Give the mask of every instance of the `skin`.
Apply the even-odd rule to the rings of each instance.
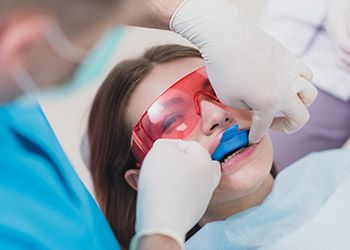
[[[72,76],[79,65],[79,62],[72,62],[60,57],[47,41],[45,35],[50,29],[51,25],[58,22],[49,14],[48,10],[36,9],[32,10],[22,10],[12,14],[7,17],[7,23],[0,34],[0,94],[0,102],[10,101],[23,93],[17,86],[13,77],[19,69],[24,69],[28,72],[39,87],[43,88],[59,84],[67,80]],[[87,28],[83,31],[70,35],[65,34],[71,43],[87,51],[82,55],[81,60],[86,56],[89,50],[103,33],[109,25],[111,21],[107,18],[96,24]]]
[[[243,160],[225,165],[219,185],[214,192],[210,203],[205,214],[200,221],[200,225],[217,220],[221,220],[246,209],[260,204],[270,192],[273,184],[273,179],[270,173],[273,157],[272,145],[268,136],[265,136],[261,142],[257,144],[254,152]],[[167,89],[176,81],[194,70],[204,66],[204,61],[199,58],[188,58],[176,60],[172,62],[156,66],[152,71],[138,86],[131,97],[127,110],[129,122],[134,127],[142,115],[158,96]],[[200,100],[201,116],[201,122],[195,130],[187,140],[194,140],[201,143],[211,154],[218,144],[221,136],[224,131],[233,124],[238,124],[241,128],[250,129],[252,113],[247,110],[239,110],[204,99]],[[127,171],[125,178],[131,187],[137,190],[137,181],[140,170],[132,169]]]
[[[120,0],[120,4],[116,7],[117,1],[111,1],[111,5],[105,11],[97,21],[91,22],[88,15],[80,18],[89,24],[84,29],[65,22],[63,26],[62,17],[56,16],[52,10],[43,5],[39,7],[24,7],[20,4],[19,7],[7,12],[0,11],[0,104],[11,101],[24,92],[16,85],[13,75],[17,74],[19,69],[25,69],[30,75],[38,86],[42,88],[59,84],[70,79],[80,63],[68,61],[57,54],[48,43],[44,34],[49,30],[52,23],[57,23],[66,29],[63,30],[69,41],[76,46],[83,48],[88,52],[94,45],[105,31],[110,28],[122,24],[132,24],[145,27],[165,29],[169,29],[169,23],[172,15],[183,0],[151,0],[145,1],[131,0],[125,1]],[[81,61],[88,54],[82,55]]]

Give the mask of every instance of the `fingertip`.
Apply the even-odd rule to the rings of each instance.
[[[310,81],[313,79],[313,73],[311,69],[303,62],[301,60],[301,75],[306,79]]]
[[[189,141],[179,140],[174,140],[176,144],[177,148],[183,152],[187,152],[188,150],[192,148]]]
[[[212,163],[213,166],[212,166],[215,171],[214,172],[214,179],[215,187],[219,184],[221,177],[221,166],[220,162],[216,161],[212,161],[213,165]]]
[[[214,160],[213,159],[212,164],[215,168],[217,168],[221,169],[221,163],[218,161]]]
[[[253,144],[257,143],[261,140],[262,136],[263,133],[262,133],[256,128],[257,126],[253,118],[253,122],[251,128],[250,127],[248,138],[249,144]]]
[[[252,120],[252,125],[249,132],[249,142],[252,143],[258,143],[268,131],[272,123],[274,116],[274,112],[270,111],[272,110],[268,110],[266,111],[254,111],[253,117]]]
[[[164,144],[168,142],[170,142],[170,140],[168,139],[164,139],[163,138],[156,140],[153,144],[153,146]]]
[[[287,128],[289,127],[284,127],[284,128],[283,132],[288,135],[289,135],[293,134],[295,129]]]
[[[193,155],[193,157],[206,157],[202,159],[204,159],[209,160],[207,159],[211,160],[211,156],[207,149],[201,144],[199,142],[195,141],[182,141],[178,144],[180,145],[179,148],[185,153]]]
[[[284,126],[287,130],[284,131],[289,134],[294,133],[302,128],[306,124],[310,117],[309,111],[308,110],[304,104],[300,99],[301,98],[295,97],[291,102],[289,108],[284,110],[283,113],[284,113],[286,118],[284,121]]]
[[[317,96],[318,92],[316,87],[314,86],[312,82],[302,77],[299,77],[296,83],[297,89],[296,91],[298,96],[300,99],[304,104],[307,107],[311,106],[311,105],[315,100]]]
[[[252,132],[251,129],[248,137],[249,144],[254,144],[258,143],[261,139],[261,137],[254,132]]]

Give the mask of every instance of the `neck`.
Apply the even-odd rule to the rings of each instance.
[[[206,223],[219,220],[223,220],[233,215],[252,207],[259,205],[263,202],[270,192],[271,192],[274,180],[272,176],[273,175],[269,175],[260,187],[253,192],[245,196],[238,199],[223,202],[215,205],[215,208],[208,208],[205,215],[200,221],[199,224],[200,226],[204,226]]]

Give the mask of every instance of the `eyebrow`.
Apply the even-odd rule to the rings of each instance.
[[[174,98],[166,100],[163,104],[163,106],[170,106],[176,104],[178,104],[185,101],[185,99],[181,97],[174,97]],[[204,79],[201,84],[202,88],[204,89],[208,88],[212,88],[211,84],[209,80],[210,79]]]
[[[185,99],[181,97],[177,97],[170,99],[166,100],[163,104],[163,106],[168,107],[166,106],[171,106],[175,104],[184,103],[185,101]]]

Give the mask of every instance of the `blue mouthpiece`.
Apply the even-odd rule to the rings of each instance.
[[[223,157],[229,153],[237,150],[248,145],[248,130],[243,129],[239,131],[239,127],[236,123],[234,125],[227,129],[223,134],[219,145],[216,149],[212,156],[212,160],[220,161]]]

